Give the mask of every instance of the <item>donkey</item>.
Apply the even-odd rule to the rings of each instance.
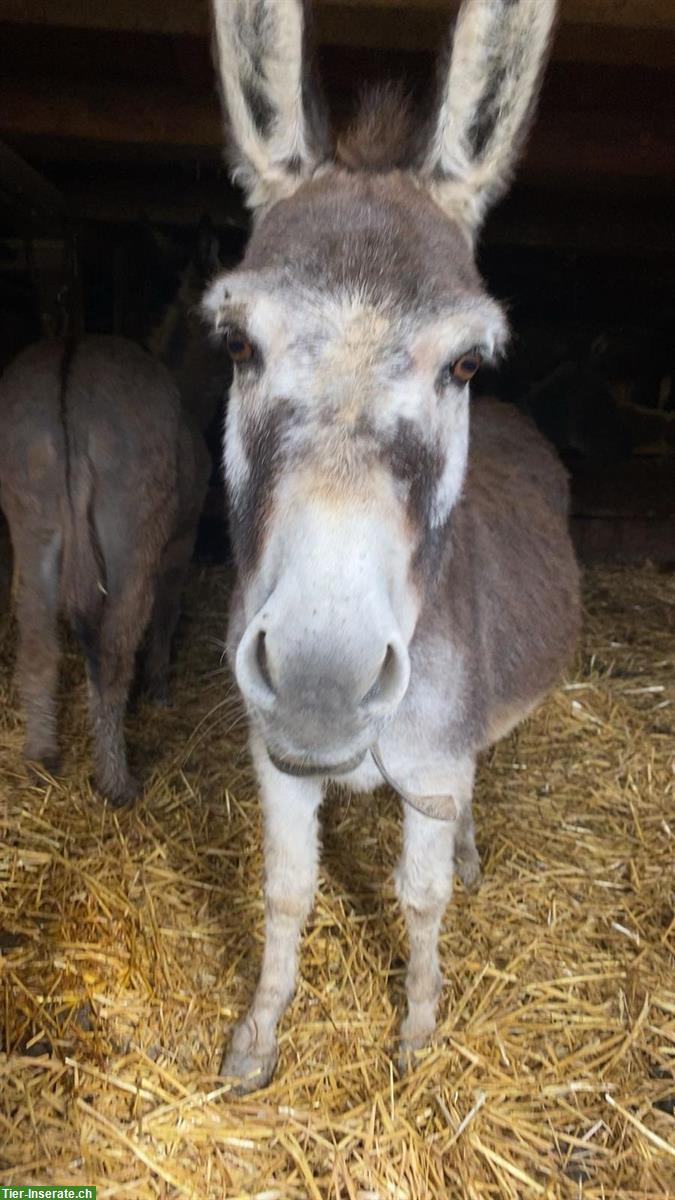
[[[410,937],[406,1013],[401,1032],[402,1065],[433,1034],[441,985],[437,940],[456,868],[467,885],[480,874],[470,803],[477,755],[528,714],[555,680],[575,645],[579,610],[577,569],[567,528],[567,478],[554,452],[523,415],[497,402],[478,403],[470,418],[469,382],[480,365],[502,351],[508,329],[502,308],[486,294],[473,259],[481,219],[506,185],[533,107],[554,15],[554,0],[466,0],[460,11],[433,121],[412,138],[412,117],[394,94],[371,97],[352,131],[334,146],[304,53],[309,12],[302,0],[214,0],[215,48],[234,168],[256,220],[241,267],[216,279],[203,300],[214,334],[224,338],[236,366],[226,425],[224,456],[237,575],[228,633],[230,659],[249,714],[251,751],[259,784],[265,823],[265,945],[261,973],[251,1009],[235,1030],[221,1069],[245,1092],[269,1080],[277,1057],[276,1025],[294,993],[300,930],[312,906],[318,863],[317,814],[327,780],[368,791],[387,777],[405,799],[403,851],[394,879]]]
[[[223,342],[209,337],[201,315],[200,302],[207,284],[223,267],[219,239],[208,216],[203,215],[197,226],[194,250],[185,268],[181,273],[179,285],[161,320],[147,339],[147,348],[169,368],[179,389],[185,409],[190,413],[210,444],[212,430],[219,446],[222,439],[222,412],[232,378],[232,364]]]
[[[149,692],[158,702],[165,702],[171,640],[179,614],[181,588],[192,550],[211,463],[202,435],[183,412],[178,392],[166,368],[134,343],[108,336],[87,336],[78,342],[43,341],[28,348],[7,368],[0,381],[0,500],[8,521],[14,551],[19,637],[16,680],[26,720],[25,758],[54,770],[58,763],[56,692],[58,665],[58,615],[62,609],[71,622],[85,652],[97,789],[116,806],[131,801],[139,790],[127,767],[123,720],[137,649],[149,624],[143,679]]]

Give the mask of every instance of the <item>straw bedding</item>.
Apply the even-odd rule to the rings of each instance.
[[[422,1200],[440,1197],[648,1198],[675,1195],[675,1002],[673,888],[675,669],[675,575],[654,571],[596,570],[586,581],[587,621],[575,670],[534,717],[486,758],[477,783],[476,817],[485,881],[471,896],[458,884],[443,928],[442,956],[446,984],[437,1041],[402,1081],[391,1064],[403,991],[405,940],[390,880],[399,842],[399,806],[385,790],[374,799],[333,797],[325,807],[324,864],[319,898],[303,945],[299,991],[282,1025],[281,1058],[274,1084],[246,1100],[231,1099],[216,1071],[226,1034],[251,997],[262,942],[260,824],[240,710],[219,662],[228,582],[223,570],[196,569],[188,593],[176,667],[175,708],[158,712],[140,703],[129,721],[130,745],[148,788],[135,810],[112,813],[90,794],[81,665],[70,643],[64,666],[64,778],[30,784],[19,761],[20,728],[9,685],[14,630],[0,617],[0,1038],[0,1182],[96,1183],[101,1197],[290,1200]]]

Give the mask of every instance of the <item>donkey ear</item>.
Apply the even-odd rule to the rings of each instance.
[[[465,0],[457,19],[448,66],[442,77],[440,102],[424,167],[434,199],[474,238],[488,208],[505,192],[532,118],[556,10],[556,0]]]
[[[249,207],[257,210],[293,193],[328,155],[328,132],[321,96],[311,85],[307,42],[308,0],[212,0],[215,54],[234,176],[243,186]]]

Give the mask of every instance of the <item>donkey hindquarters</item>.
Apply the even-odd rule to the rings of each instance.
[[[90,336],[70,350],[60,342],[40,342],[19,355],[0,381],[0,498],[8,520],[15,557],[19,635],[16,681],[26,721],[25,758],[54,767],[58,760],[56,693],[59,651],[56,619],[62,610],[74,627],[85,654],[97,787],[114,805],[132,800],[138,788],[128,771],[123,723],[137,649],[152,615],[149,658],[154,692],[164,693],[170,642],[178,614],[180,587],[190,555],[206,480],[205,450],[201,436],[186,426],[176,388],[164,367],[134,344],[116,338]]]

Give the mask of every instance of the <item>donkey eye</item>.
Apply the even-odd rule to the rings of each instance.
[[[480,352],[476,350],[472,350],[459,357],[450,367],[450,373],[452,377],[456,382],[464,384],[470,381],[476,373],[481,365],[482,359]]]
[[[228,330],[226,336],[226,348],[233,362],[239,364],[249,361],[253,357],[254,349],[250,340],[238,330]]]

